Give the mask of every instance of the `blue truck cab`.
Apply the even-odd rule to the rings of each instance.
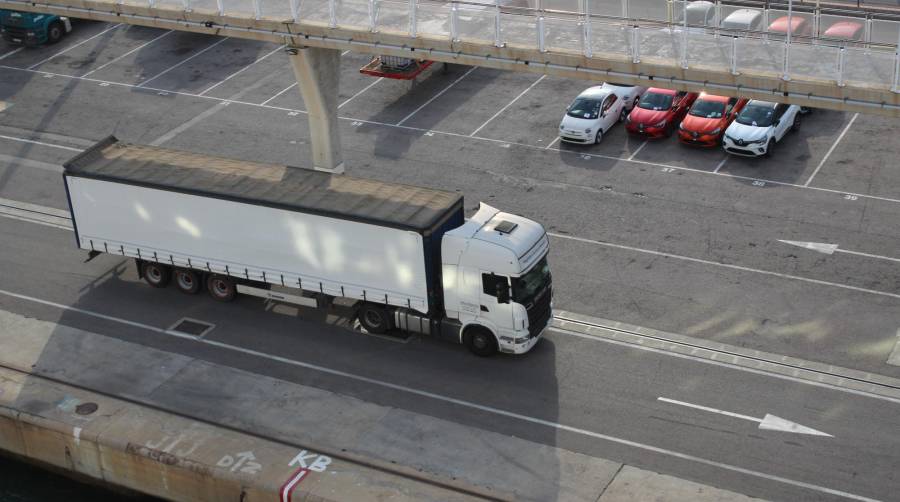
[[[6,10],[0,9],[0,33],[5,41],[10,44],[32,46],[48,43],[55,43],[72,30],[71,23],[68,18],[50,14],[35,13]]]

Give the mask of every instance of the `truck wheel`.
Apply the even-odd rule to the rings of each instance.
[[[210,275],[207,281],[207,289],[211,297],[218,301],[225,302],[231,302],[236,296],[236,287],[232,279],[225,276],[217,275]]]
[[[145,280],[150,286],[158,288],[164,288],[168,285],[171,278],[171,271],[169,267],[155,262],[144,262],[142,266],[142,274]]]
[[[467,329],[464,338],[465,344],[472,353],[481,357],[488,357],[494,355],[498,350],[496,340],[492,333],[486,328],[476,326]]]
[[[60,41],[63,36],[65,32],[64,27],[62,23],[57,21],[50,24],[48,28],[48,44],[54,44]]]
[[[196,294],[201,289],[201,283],[199,275],[191,269],[176,269],[174,273],[175,284],[179,291],[188,294]]]
[[[375,334],[384,334],[389,330],[390,324],[387,309],[382,307],[366,303],[358,310],[358,318],[362,326],[367,332]]]

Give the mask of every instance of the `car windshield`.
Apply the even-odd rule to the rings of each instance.
[[[759,127],[770,127],[774,122],[774,108],[766,105],[758,105],[750,104],[744,108],[738,116],[736,121],[741,124]]]
[[[721,118],[725,110],[725,103],[716,101],[698,100],[692,107],[689,113],[689,115],[707,118]]]
[[[588,119],[596,119],[599,115],[602,102],[598,99],[586,97],[577,97],[567,111],[567,115],[575,118]]]
[[[654,93],[645,93],[642,97],[638,105],[639,108],[650,110],[666,110],[670,109],[673,101],[673,96],[668,94]]]
[[[550,269],[545,255],[529,272],[520,277],[512,278],[512,296],[513,300],[527,307],[529,303],[533,302],[537,294],[543,291],[551,283],[551,278]]]

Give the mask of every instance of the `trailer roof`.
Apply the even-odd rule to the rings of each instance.
[[[445,220],[449,213],[462,207],[462,196],[452,192],[332,174],[309,169],[229,159],[151,146],[128,144],[110,136],[63,164],[66,174],[204,196],[215,197],[258,205],[263,205],[427,233]]]

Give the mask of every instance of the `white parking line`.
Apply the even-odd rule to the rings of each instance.
[[[251,67],[257,63],[262,61],[284,48],[286,46],[281,45],[265,55],[255,60],[254,61],[228,76],[224,79],[217,83],[209,87],[197,95],[203,96],[210,91]]]
[[[29,70],[35,69],[38,66],[48,61],[74,49],[103,35],[108,32],[118,28],[122,24],[116,24],[89,38],[84,40],[65,49],[55,54],[28,67]]]
[[[4,139],[14,141],[32,144],[71,151],[78,152],[82,152],[84,149],[75,148],[62,145],[54,144],[47,143],[39,141],[22,138],[12,137],[13,136],[0,135],[0,139]]]
[[[360,95],[362,94],[378,83],[384,79],[384,77],[379,77],[379,78],[346,100],[338,106],[338,110],[344,106]]]
[[[275,99],[289,90],[299,85],[295,82],[273,96],[258,105],[261,106],[265,107],[269,104],[268,103]]]
[[[454,81],[449,85],[431,98],[397,123],[396,126],[400,126],[412,117],[417,113],[435,100],[475,70],[478,66],[473,66],[461,76]]]
[[[632,161],[639,152],[648,144],[648,140],[644,140],[644,142],[625,160],[630,161]]]
[[[758,181],[767,184],[841,195],[849,195],[862,198],[900,204],[900,198],[894,198],[798,184],[761,178],[757,178],[707,170],[634,159],[630,161],[626,158],[593,153],[585,153],[575,150],[566,150],[552,147],[555,141],[545,147],[524,143],[456,133],[410,126],[393,124],[353,117],[339,116],[341,120],[440,135],[480,141],[509,146],[513,145],[524,148],[553,151],[572,155],[592,157],[622,162],[628,162],[667,169],[681,170],[698,174],[718,176],[752,182]],[[308,113],[303,110],[275,106],[266,104],[279,95],[297,85],[296,82],[263,103],[256,103],[210,96],[201,96],[191,93],[157,88],[141,87],[146,90],[210,100],[225,101],[246,106],[257,107],[294,113]],[[93,82],[105,85],[126,88],[135,88],[139,85],[76,76],[10,66],[0,65],[4,69],[36,73],[49,76],[76,79]]]
[[[849,129],[858,117],[860,113],[855,113],[851,119],[836,140],[829,149],[812,174],[803,186],[808,187],[814,178],[843,138]]]
[[[19,52],[23,50],[24,48],[25,47],[20,47],[16,49],[15,49],[0,56],[0,60],[2,60]]]
[[[560,137],[558,136],[552,140],[546,147],[543,147],[543,149],[548,150],[552,148],[556,143],[560,141]]]
[[[142,87],[151,81],[156,79],[179,67],[184,64],[210,50],[222,43],[223,43],[229,39],[226,37],[200,51],[178,63],[168,68],[154,76],[139,83],[136,87]]]
[[[396,391],[524,422],[595,439],[601,440],[717,468],[812,491],[846,498],[863,502],[879,502],[877,500],[823,486],[761,472],[635,441],[493,407],[461,399],[323,366],[296,360],[211,339],[201,338],[130,320],[0,289],[0,294],[18,299],[150,331],[160,334],[179,338],[190,342],[212,346],[225,350],[255,357]]]
[[[532,89],[546,77],[546,74],[539,77],[539,78],[514,98],[497,112],[470,134],[468,135],[471,137],[476,135],[480,131],[488,124],[501,114],[513,104],[517,101],[529,91]]]
[[[108,62],[82,75],[82,77],[86,77],[96,72],[105,68],[114,63],[155,42],[172,33],[172,29],[164,33],[145,43]]]
[[[717,165],[714,171],[713,172],[714,174],[718,173],[721,169],[727,162],[730,157],[730,155],[726,154],[723,158]]]

